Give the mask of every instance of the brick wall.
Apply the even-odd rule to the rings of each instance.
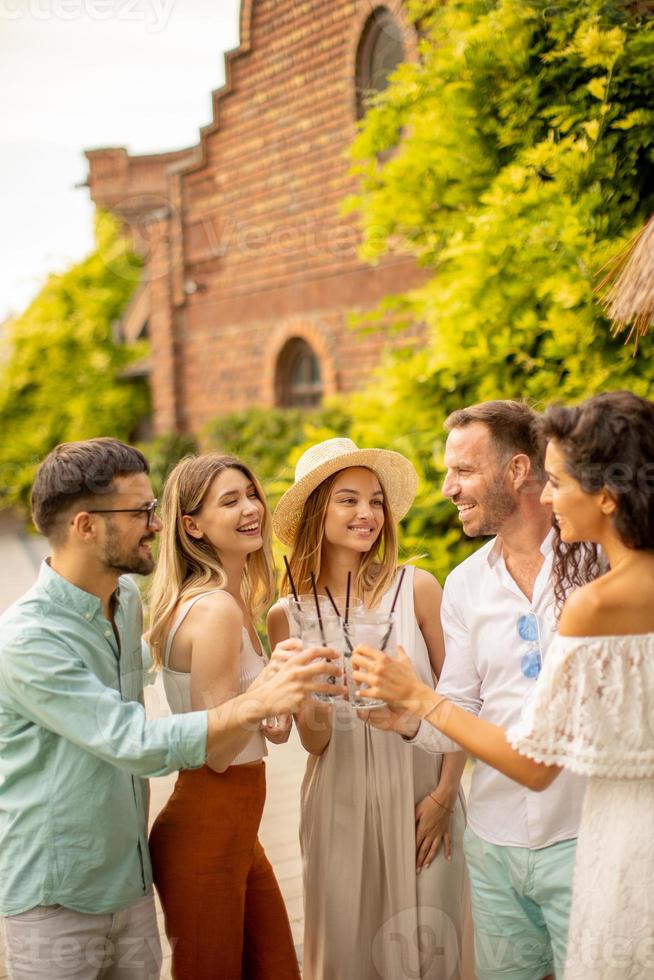
[[[87,182],[92,199],[98,207],[113,212],[129,226],[134,236],[135,245],[139,251],[148,252],[148,243],[144,236],[143,222],[153,211],[168,208],[168,176],[171,169],[194,161],[199,156],[199,147],[165,153],[133,157],[122,146],[85,151],[89,167]]]
[[[214,121],[202,131],[197,149],[160,157],[162,168],[155,173],[157,158],[128,158],[129,178],[123,157],[113,159],[114,171],[120,163],[123,198],[133,201],[146,193],[143,175],[148,165],[159,183],[165,182],[166,213],[155,216],[147,268],[153,350],[152,383],[157,431],[178,428],[196,432],[214,415],[253,404],[274,404],[276,359],[288,340],[299,335],[309,342],[319,358],[325,392],[346,391],[365,383],[388,341],[383,333],[359,336],[346,325],[350,311],[370,308],[386,293],[401,291],[420,281],[420,272],[407,259],[386,259],[373,269],[357,259],[358,234],[354,220],[341,216],[341,200],[356,187],[348,174],[347,149],[355,133],[355,66],[357,45],[364,25],[376,5],[370,0],[242,0],[240,49],[226,56],[226,87],[213,94]],[[91,194],[100,204],[114,189],[97,172],[103,160],[91,158]],[[415,38],[398,0],[386,4],[404,24],[407,54],[415,57]]]

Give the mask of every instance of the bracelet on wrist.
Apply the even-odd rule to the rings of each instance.
[[[441,808],[447,812],[451,814],[455,811],[452,809],[446,806],[434,797],[432,793],[428,793],[429,796],[432,800],[435,803]]]
[[[432,714],[437,711],[446,700],[442,695],[437,702],[431,707],[423,717],[423,720],[427,721]]]

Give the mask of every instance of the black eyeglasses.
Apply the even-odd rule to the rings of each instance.
[[[133,513],[146,515],[146,527],[151,528],[158,504],[158,499],[155,499],[145,506],[140,508],[114,509],[97,509],[87,510],[87,513],[103,514],[116,513]]]

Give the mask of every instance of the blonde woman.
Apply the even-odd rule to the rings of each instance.
[[[459,977],[464,876],[462,841],[465,819],[458,788],[465,755],[434,756],[405,744],[401,738],[366,727],[346,701],[328,705],[307,699],[295,717],[302,741],[310,754],[302,790],[300,834],[304,865],[305,907],[304,980],[331,980],[417,977],[432,980]],[[331,439],[309,449],[298,462],[295,485],[282,497],[273,517],[274,532],[290,550],[290,570],[298,592],[309,592],[311,572],[316,576],[319,592],[343,596],[350,571],[354,593],[369,610],[388,612],[397,586],[397,523],[408,511],[416,493],[417,475],[409,461],[397,453],[377,449],[359,450],[350,439]],[[434,577],[423,571],[407,565],[396,607],[397,636],[424,682],[433,687],[445,654],[439,618],[441,590]],[[289,636],[288,599],[282,598],[268,614],[269,641],[276,644]]]
[[[213,766],[180,773],[171,798],[155,822],[150,841],[155,882],[161,898],[167,932],[172,948],[172,970],[175,980],[233,980],[238,977],[260,980],[295,980],[299,975],[287,914],[274,874],[257,837],[265,794],[265,739],[286,740],[289,729],[244,724],[223,742],[223,754]],[[256,688],[272,667],[267,668],[255,627],[256,616],[269,605],[273,588],[269,515],[261,486],[250,469],[233,457],[212,454],[183,459],[170,474],[163,493],[161,549],[151,595],[151,643],[156,662],[162,669],[166,693],[173,713],[204,709]],[[314,663],[300,668],[311,675]],[[308,661],[309,655],[302,653],[300,663]]]

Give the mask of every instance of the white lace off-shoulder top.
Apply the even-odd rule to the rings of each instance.
[[[521,722],[509,729],[506,736],[515,749],[539,762],[566,767],[581,775],[613,779],[654,779],[654,633],[636,635],[573,637],[558,636],[550,649],[532,696],[526,705]]]

